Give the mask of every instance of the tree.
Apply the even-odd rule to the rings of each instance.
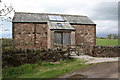
[[[13,15],[15,11],[12,6],[12,5],[7,6],[7,5],[0,0],[0,22],[1,20],[0,27],[0,32],[2,32],[2,33],[6,31],[7,31],[9,30],[4,28],[5,26],[4,27],[3,21],[10,22],[12,21],[12,16],[11,18],[9,14],[13,13]]]
[[[119,38],[117,34],[108,34],[107,37],[109,39],[118,39]]]
[[[111,39],[112,35],[113,34],[108,34],[107,37],[109,39]]]
[[[7,5],[0,0],[0,5],[1,7],[3,3],[4,5],[4,6],[1,10],[0,8],[0,18],[2,15],[2,17],[6,16],[13,11],[15,10],[13,9],[12,5],[8,6],[6,6]]]

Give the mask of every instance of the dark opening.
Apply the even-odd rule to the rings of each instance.
[[[62,27],[62,24],[61,23],[57,23],[58,28],[59,27]]]
[[[55,32],[54,35],[54,43],[61,44],[66,44],[64,45],[71,44],[71,33],[69,32]]]

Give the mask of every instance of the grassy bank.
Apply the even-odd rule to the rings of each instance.
[[[97,45],[110,46],[118,46],[119,45],[120,47],[120,44],[118,44],[118,40],[116,39],[96,39],[96,43]]]
[[[60,61],[52,63],[54,62],[43,62],[41,61],[35,64],[27,64],[17,67],[13,67],[5,69],[3,69],[3,78],[54,78],[64,74],[71,71],[75,71],[74,70],[83,68],[89,64],[84,64],[84,62],[76,59],[67,59],[69,60]]]

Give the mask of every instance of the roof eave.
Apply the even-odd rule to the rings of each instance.
[[[20,22],[12,21],[12,23],[43,23],[47,24],[47,22]]]
[[[69,23],[72,25],[92,25],[96,26],[96,24],[92,23],[94,24],[89,24],[77,23]]]

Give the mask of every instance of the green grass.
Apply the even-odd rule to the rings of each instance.
[[[96,45],[109,46],[116,46],[120,45],[119,43],[118,45],[118,39],[96,39]]]
[[[84,64],[84,61],[82,61],[75,59],[67,59],[69,60],[59,61],[55,63],[47,62],[40,61],[39,63],[33,64],[27,64],[17,67],[13,67],[5,69],[3,69],[3,78],[55,78],[68,72],[83,68],[87,66],[89,64]]]

